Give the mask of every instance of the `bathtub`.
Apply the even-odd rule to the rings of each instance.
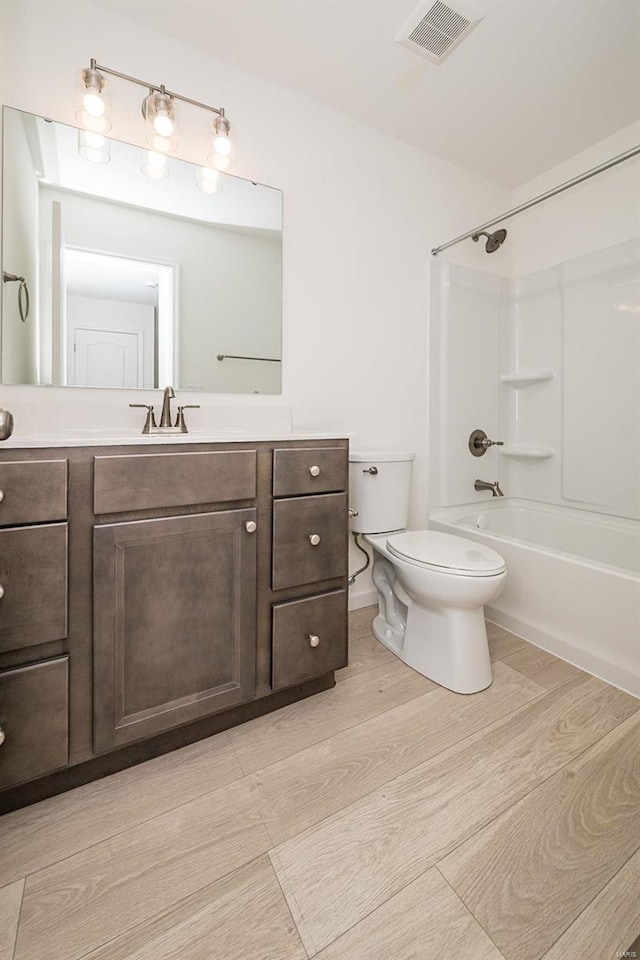
[[[502,498],[484,502],[436,509],[429,512],[429,527],[476,540],[498,551],[506,560],[508,575],[503,593],[486,611],[487,618],[552,653],[628,692],[640,697],[640,522],[510,498]]]

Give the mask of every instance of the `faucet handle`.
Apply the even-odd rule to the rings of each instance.
[[[177,411],[177,415],[176,422],[175,426],[183,433],[188,433],[188,429],[186,424],[183,411],[186,409],[199,409],[201,405],[197,404],[198,405],[184,405],[178,406]]]
[[[143,434],[149,434],[152,428],[156,428],[155,414],[153,405],[141,403],[129,403],[129,407],[140,408],[144,408],[148,411],[142,431]]]

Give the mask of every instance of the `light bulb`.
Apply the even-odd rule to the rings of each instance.
[[[84,130],[78,130],[78,151],[85,159],[93,163],[97,163],[102,164],[110,162],[111,154],[110,141],[101,134]]]
[[[157,180],[164,178],[168,174],[167,165],[167,159],[166,155],[158,153],[154,151],[147,151],[145,159],[142,168],[143,171],[149,178]]]
[[[213,154],[213,155],[208,158],[208,161],[214,166],[216,170],[223,172],[227,170],[230,164],[230,157]]]
[[[172,140],[164,136],[157,134],[155,134],[148,139],[153,151],[162,154],[169,154],[174,148],[174,144]]]
[[[154,119],[154,129],[161,137],[170,137],[174,130],[174,122],[166,110],[159,111]]]
[[[106,105],[102,97],[98,88],[89,86],[83,97],[83,104],[84,108],[90,116],[97,118],[101,117],[105,114]]]
[[[214,153],[221,157],[229,157],[232,148],[232,144],[227,134],[217,134],[213,140],[213,147]]]
[[[200,167],[197,178],[197,185],[200,190],[206,194],[213,195],[221,190],[221,184],[220,175],[217,170],[210,167]]]

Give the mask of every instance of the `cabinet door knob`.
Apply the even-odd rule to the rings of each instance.
[[[3,597],[5,592],[2,584],[0,584],[0,599]]]
[[[310,635],[312,634],[308,635],[309,643],[312,648],[318,647],[320,643],[320,639],[318,635]]]
[[[4,729],[0,725],[0,747],[5,741],[6,737]]]
[[[321,471],[319,466],[315,465],[313,465],[309,467],[309,472],[312,477],[316,477],[319,476]]]
[[[257,528],[257,523],[254,521],[247,521],[245,524],[245,528],[247,532],[251,534],[255,532]]]
[[[1,503],[4,498],[4,493],[1,489],[0,492],[0,501]]]
[[[317,534],[310,534],[309,537],[310,544],[313,546],[317,546],[320,542],[320,536]]]

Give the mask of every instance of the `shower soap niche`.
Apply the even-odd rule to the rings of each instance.
[[[512,445],[507,445],[501,448],[500,453],[505,456],[517,459],[544,459],[552,457],[555,452],[552,448],[546,447],[535,447]]]

